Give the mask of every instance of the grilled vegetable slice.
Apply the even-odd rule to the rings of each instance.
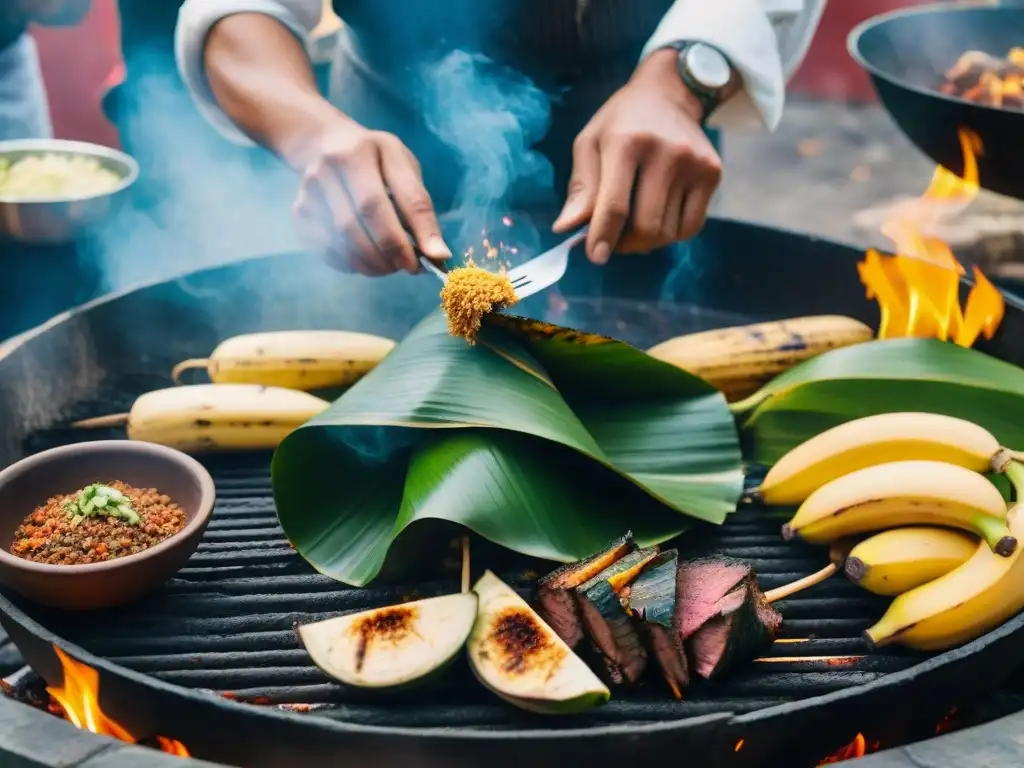
[[[658,662],[663,676],[677,700],[682,699],[682,691],[689,683],[689,671],[684,647],[676,627],[677,564],[678,556],[675,548],[664,552],[630,585],[624,589],[621,595],[623,603],[641,623],[642,628],[647,635],[651,650]]]
[[[458,656],[472,629],[477,611],[477,595],[470,593],[449,595],[364,611],[300,626],[296,629],[300,639],[316,665],[327,674],[345,684],[362,688],[379,689],[393,688],[417,681],[446,666]]]
[[[583,560],[560,567],[540,580],[538,584],[535,597],[538,613],[570,648],[575,648],[584,635],[578,605],[572,595],[572,590],[587,581],[635,549],[631,531],[629,533],[611,542],[599,552]]]
[[[716,614],[694,632],[689,641],[694,671],[703,678],[709,679],[749,661],[770,648],[782,624],[782,615],[767,602],[757,582],[756,573],[751,569],[740,585],[718,601]],[[685,612],[687,607],[685,603],[680,608]]]
[[[658,547],[652,547],[631,552],[574,590],[574,595],[580,607],[583,622],[596,646],[605,658],[611,679],[617,683],[620,676],[629,683],[636,682],[645,670],[647,663],[647,652],[639,633],[618,595],[658,554]]]
[[[500,697],[517,707],[542,714],[569,714],[581,712],[603,704],[610,698],[609,690],[517,593],[488,570],[472,588],[479,598],[479,610],[468,644],[468,653],[472,669],[480,681]]]

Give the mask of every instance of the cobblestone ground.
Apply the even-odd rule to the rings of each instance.
[[[904,198],[919,196],[927,187],[935,165],[908,141],[880,107],[791,100],[779,128],[773,134],[728,132],[724,139],[725,176],[715,212],[731,217],[762,222],[857,244],[886,246],[877,229],[888,207]],[[967,257],[1008,277],[1024,276],[1024,203],[983,192],[968,209],[940,226],[936,231]]]

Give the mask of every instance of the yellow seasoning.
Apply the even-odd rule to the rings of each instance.
[[[447,316],[449,333],[454,336],[464,338],[471,344],[475,343],[484,315],[512,306],[518,300],[512,285],[504,271],[496,273],[479,268],[471,262],[466,266],[453,269],[449,272],[447,283],[440,293],[443,308]]]

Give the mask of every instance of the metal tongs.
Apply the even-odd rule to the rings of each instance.
[[[560,244],[508,272],[507,276],[512,285],[519,300],[529,297],[557,283],[564,275],[567,269],[569,255],[572,249],[586,238],[588,230],[586,225]],[[419,254],[419,259],[422,266],[437,277],[443,283],[447,283],[447,271],[423,254]]]

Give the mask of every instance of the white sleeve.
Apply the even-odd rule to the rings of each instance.
[[[772,131],[782,117],[785,98],[785,84],[804,58],[825,6],[825,0],[676,0],[644,48],[642,58],[668,44],[679,41],[700,41],[714,46],[726,55],[743,80],[743,90],[718,109],[712,117],[710,124],[732,124],[750,121],[757,118]]]
[[[207,36],[214,25],[225,17],[240,13],[262,13],[277,19],[296,35],[304,46],[308,45],[310,33],[319,23],[323,8],[323,0],[187,0],[180,9],[175,35],[175,51],[178,69],[191,96],[201,114],[228,138],[240,144],[249,145],[253,143],[221,110],[209,86],[204,67],[204,50]]]

